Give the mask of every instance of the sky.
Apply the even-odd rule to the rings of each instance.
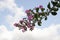
[[[28,30],[28,31],[24,33],[20,32],[22,31],[17,29],[19,28],[17,28],[13,25],[14,23],[19,21],[20,20],[25,17],[27,17],[25,11],[25,10],[30,9],[34,9],[32,8],[36,7],[40,5],[43,5],[44,8],[47,8],[48,1],[49,2],[52,0],[0,0],[0,40],[60,40],[60,10],[56,13],[59,13],[55,16],[52,16],[51,13],[48,17],[48,20],[47,21],[43,20],[42,23],[43,21],[42,26],[40,26],[36,25],[34,30],[32,32]]]

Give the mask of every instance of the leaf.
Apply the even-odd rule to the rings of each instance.
[[[56,0],[54,1],[58,1],[60,0]]]
[[[55,6],[59,3],[56,1],[51,1],[52,5]]]
[[[36,8],[36,12],[40,11],[39,10],[39,8]]]
[[[50,2],[49,2],[47,6],[50,10],[51,9]]]
[[[51,10],[58,11],[58,8],[51,8],[53,9]]]
[[[55,16],[56,15],[58,14],[55,12],[51,12],[51,14]]]
[[[54,1],[59,1],[60,3],[60,0],[56,0]]]
[[[31,11],[34,15],[34,11],[32,10]]]
[[[40,20],[39,22],[38,20],[38,24],[40,27],[42,22]]]
[[[45,17],[45,20],[47,20],[47,17]]]
[[[44,13],[48,16],[49,16],[49,13],[47,12]]]
[[[37,21],[35,17],[32,21],[34,22],[32,23],[37,23],[35,22]]]
[[[36,14],[38,13],[34,14],[34,16],[36,19],[37,21],[38,19],[38,14]]]
[[[56,6],[60,8],[60,4],[59,2]]]
[[[45,16],[45,13],[40,14],[43,16]]]
[[[44,11],[45,9],[46,8],[42,8],[41,11]]]

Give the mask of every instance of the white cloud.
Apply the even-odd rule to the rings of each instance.
[[[3,0],[1,1],[0,2],[0,10],[6,8],[9,10],[10,10],[10,12],[14,15],[8,15],[7,14],[6,19],[10,25],[8,26],[13,26],[14,22],[18,22],[18,20],[23,19],[21,18],[26,17],[26,14],[24,12],[23,7],[21,7],[19,8],[15,2],[15,0]]]
[[[15,16],[9,15],[7,15],[6,18],[7,20],[10,24],[11,25],[13,26],[14,23],[19,21],[20,20],[24,17],[26,17],[26,14],[24,14],[22,6],[21,8],[15,8],[13,9],[14,15]]]
[[[47,28],[41,29],[36,28],[32,31],[33,32],[29,31],[22,33],[21,30],[15,29],[13,30],[15,31],[12,31],[1,33],[0,38],[0,40],[60,40],[60,35],[57,30],[60,29],[60,24],[58,25],[52,25]]]

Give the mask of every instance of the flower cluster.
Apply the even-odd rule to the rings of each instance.
[[[26,13],[28,18],[23,18],[23,19],[18,22],[20,23],[16,23],[13,25],[20,28],[18,29],[22,29],[22,33],[23,32],[27,31],[27,28],[30,28],[28,29],[32,31],[34,29],[36,18],[35,19],[35,14],[36,14],[40,15],[38,13],[34,13],[33,10],[29,9],[30,10],[26,10],[25,13]],[[35,10],[40,9],[38,8],[42,9],[43,7],[41,4],[39,7],[35,8]]]
[[[60,1],[58,0],[59,1],[56,0],[55,1],[51,1],[51,2],[53,6],[51,8],[50,1],[47,6],[48,9],[46,11],[45,8],[41,5],[39,5],[39,6],[32,9],[26,10],[25,13],[27,14],[27,18],[23,18],[23,19],[18,22],[20,23],[16,23],[13,25],[19,28],[19,30],[22,29],[22,32],[28,31],[27,30],[28,27],[30,31],[31,29],[31,32],[34,28],[36,22],[39,26],[41,26],[42,20],[43,19],[47,20],[47,15],[48,17],[50,13],[55,16],[57,13],[59,7],[60,9]]]
[[[31,23],[27,20],[23,18],[23,20],[20,20],[19,23],[16,23],[13,25],[19,28],[19,30],[22,29],[22,32],[28,31],[27,30],[28,27],[31,31],[35,28],[34,27],[33,23]]]

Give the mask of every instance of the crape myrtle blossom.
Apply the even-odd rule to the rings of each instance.
[[[39,26],[41,26],[42,20],[42,19],[47,20],[47,18],[50,14],[51,12],[51,15],[55,16],[56,14],[57,16],[57,12],[59,9],[57,8],[60,8],[60,2],[59,4],[60,1],[58,0],[59,1],[55,0],[54,1],[50,0],[52,1],[48,3],[46,11],[45,8],[41,5],[39,5],[39,6],[32,9],[26,10],[25,13],[27,14],[27,18],[24,19],[23,17],[23,19],[18,22],[20,23],[15,23],[14,26],[19,27],[17,28],[22,29],[22,33],[23,32],[27,31],[27,28],[30,28],[28,29],[32,31],[34,28],[36,22]],[[50,5],[51,3],[52,5],[53,6]],[[31,22],[32,20],[32,24]],[[25,20],[26,19],[28,20]]]
[[[28,18],[29,22],[30,21],[35,17],[33,15],[29,15]]]
[[[44,7],[42,5],[38,5],[40,6],[38,7],[42,9]]]
[[[14,26],[19,27],[21,25],[19,23],[15,23]]]
[[[24,21],[25,20],[22,20],[18,21],[22,24]]]
[[[37,8],[40,9],[38,8],[42,9],[43,7],[44,6],[40,5],[39,6],[34,8],[36,11]]]
[[[16,23],[13,25],[19,28],[19,30],[22,29],[22,33],[23,32],[27,31],[27,28],[30,28],[28,29],[32,31],[34,29],[33,25],[30,25],[32,24],[28,21],[23,19],[24,20],[20,20],[19,23]]]
[[[30,13],[30,10],[26,10],[25,13],[28,13],[26,14]]]

